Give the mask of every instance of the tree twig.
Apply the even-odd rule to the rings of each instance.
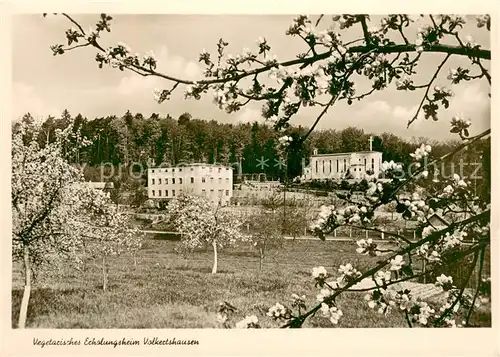
[[[408,122],[407,127],[408,128],[417,119],[423,105],[426,99],[428,99],[428,94],[433,82],[437,77],[442,68],[449,58],[450,58],[451,54],[447,54],[447,55],[438,67],[432,78],[426,86],[427,88],[423,97],[415,114],[413,118]]]

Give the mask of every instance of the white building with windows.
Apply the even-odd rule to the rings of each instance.
[[[181,193],[202,196],[209,198],[215,204],[228,205],[233,193],[233,172],[232,168],[221,165],[213,164],[198,164],[190,164],[174,167],[157,167],[148,169],[148,197],[151,199],[160,199],[167,200],[172,199]]]
[[[310,158],[309,166],[304,169],[303,178],[306,180],[322,180],[331,179],[335,180],[350,179],[362,180],[366,175],[374,175],[378,177],[382,163],[382,152],[372,151],[372,137],[370,137],[370,150],[357,152],[345,153],[319,154],[315,148],[313,154]]]

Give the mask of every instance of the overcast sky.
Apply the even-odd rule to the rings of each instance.
[[[35,116],[59,115],[65,108],[75,115],[79,113],[89,118],[111,115],[122,115],[128,110],[148,116],[153,112],[176,117],[187,111],[195,117],[224,122],[262,121],[259,104],[253,104],[230,116],[213,104],[211,94],[199,101],[182,99],[182,90],[169,101],[159,104],[153,100],[152,89],[171,86],[161,79],[144,78],[132,73],[109,68],[99,69],[94,59],[96,51],[86,47],[55,58],[48,46],[65,42],[64,31],[71,26],[62,16],[17,15],[13,20],[13,115],[18,117],[29,111]],[[142,54],[152,49],[159,61],[159,70],[164,73],[188,79],[200,79],[202,71],[196,60],[202,49],[215,53],[217,40],[221,37],[230,42],[229,51],[236,54],[246,47],[255,49],[258,36],[265,36],[272,48],[271,53],[276,54],[279,60],[289,60],[305,49],[302,40],[284,35],[294,16],[162,15],[114,15],[111,33],[105,33],[101,43],[106,46],[122,41],[131,47],[132,51]],[[438,139],[447,139],[453,137],[449,132],[449,120],[457,113],[470,117],[473,122],[472,131],[475,133],[490,127],[490,112],[489,87],[486,80],[451,87],[456,94],[448,111],[441,111],[440,121],[420,120],[407,129],[406,124],[413,115],[423,93],[396,91],[393,87],[349,106],[342,101],[330,110],[318,127],[342,129],[348,126],[357,126],[372,133],[391,132],[404,137],[423,136]],[[418,77],[423,84],[428,81],[443,58],[444,54],[427,54],[418,69]],[[464,28],[464,36],[469,34],[485,48],[490,48],[489,31],[476,28],[474,17],[470,17],[471,23]],[[311,125],[321,108],[303,110],[293,120],[294,124]],[[452,58],[435,84],[452,86],[446,78],[449,67],[466,63],[463,58]],[[86,29],[97,22],[98,15],[73,15]],[[409,37],[414,38],[417,26],[409,27]],[[378,24],[378,17],[373,17],[373,25]]]

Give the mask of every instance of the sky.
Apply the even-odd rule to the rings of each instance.
[[[12,86],[14,120],[29,111],[34,117],[58,116],[66,108],[73,115],[79,113],[88,118],[123,114],[128,110],[148,116],[152,113],[177,117],[187,111],[194,117],[223,122],[262,122],[260,103],[252,103],[236,113],[227,114],[214,105],[210,94],[200,100],[183,100],[182,89],[168,101],[159,104],[153,100],[152,91],[156,88],[169,88],[171,84],[160,78],[143,77],[131,72],[123,72],[107,67],[99,69],[95,60],[96,49],[85,48],[69,52],[62,56],[53,56],[49,45],[65,43],[64,31],[72,25],[62,16],[47,16],[22,14],[13,18],[13,61]],[[110,32],[103,35],[101,43],[104,47],[122,42],[141,55],[152,49],[158,59],[158,71],[177,77],[194,80],[201,79],[203,69],[198,63],[198,55],[204,49],[215,54],[217,40],[222,37],[229,42],[228,53],[239,54],[244,47],[255,49],[258,36],[265,37],[272,48],[270,52],[280,60],[290,60],[307,48],[301,39],[284,35],[294,16],[279,15],[118,15],[113,18]],[[483,80],[452,86],[446,78],[449,68],[467,64],[466,59],[452,57],[434,84],[451,88],[455,92],[449,110],[440,112],[440,121],[419,119],[407,129],[407,122],[413,116],[424,92],[397,92],[394,85],[350,106],[343,102],[336,103],[323,118],[317,128],[342,129],[352,125],[374,134],[388,132],[407,138],[424,136],[440,140],[455,138],[449,131],[452,116],[460,114],[472,120],[471,132],[476,133],[490,127],[490,113],[489,84]],[[444,54],[425,54],[418,68],[417,77],[423,84],[428,81],[443,58]],[[470,35],[485,48],[490,48],[489,31],[476,28],[474,17],[469,17],[470,22],[463,30],[463,35]],[[303,109],[292,120],[293,124],[311,126],[321,109],[321,107]],[[98,14],[73,14],[86,30],[97,22]],[[418,25],[407,28],[410,40],[415,37]],[[356,29],[343,35],[345,41],[353,36]],[[379,16],[372,16],[372,26],[379,24]]]

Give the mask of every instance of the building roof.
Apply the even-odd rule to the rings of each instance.
[[[311,155],[311,157],[319,157],[336,156],[345,156],[353,154],[361,154],[374,153],[378,153],[382,154],[382,152],[374,151],[360,151],[356,152],[339,153],[321,154]]]
[[[195,167],[199,166],[214,167],[220,167],[231,168],[230,166],[221,164],[200,163],[189,163],[187,164],[181,164],[173,166],[162,166],[150,167],[147,169],[166,169],[170,168],[187,167]]]

